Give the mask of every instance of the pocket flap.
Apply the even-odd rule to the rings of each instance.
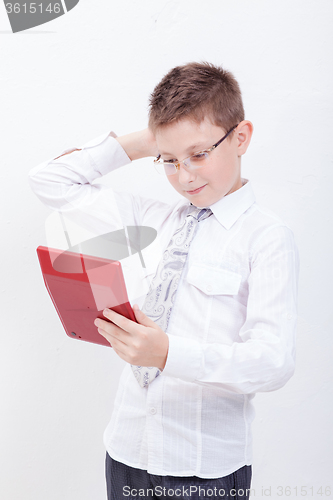
[[[229,295],[233,295],[237,294],[241,283],[242,275],[226,269],[213,268],[208,266],[198,265],[192,265],[189,270],[187,276],[187,281],[203,292],[208,295],[221,295],[225,294]]]

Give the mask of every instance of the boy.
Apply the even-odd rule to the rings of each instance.
[[[109,500],[124,498],[185,498],[198,499],[204,496],[249,498],[252,459],[250,426],[254,416],[252,402],[255,392],[276,390],[285,384],[294,372],[297,287],[299,267],[298,253],[291,230],[274,214],[256,204],[250,181],[241,177],[241,157],[246,151],[252,135],[252,124],[245,119],[240,89],[232,74],[209,63],[191,63],[171,70],[154,89],[150,99],[149,128],[123,137],[108,134],[79,149],[65,152],[62,156],[36,167],[30,174],[32,187],[45,204],[78,220],[101,234],[120,227],[146,225],[156,229],[163,252],[150,270],[151,287],[141,310],[134,305],[137,324],[107,309],[104,314],[111,322],[96,320],[98,331],[108,340],[117,354],[127,362],[121,378],[111,421],[103,436],[107,451],[106,475]],[[156,155],[155,164],[163,169],[169,182],[183,198],[172,205],[127,194],[111,193],[92,181],[134,159]]]

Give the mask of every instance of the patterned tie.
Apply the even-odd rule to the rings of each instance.
[[[180,227],[176,230],[169,243],[157,268],[157,270],[153,278],[143,306],[141,310],[166,332],[168,325],[176,293],[179,280],[185,264],[191,242],[194,236],[198,222],[212,215],[212,210],[204,208],[198,208],[191,204],[191,210]],[[155,367],[144,367],[131,365],[134,375],[141,387],[146,387],[160,374],[160,370]]]

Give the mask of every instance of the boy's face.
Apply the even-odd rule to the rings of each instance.
[[[243,121],[219,146],[210,153],[204,166],[194,171],[188,171],[182,162],[176,174],[167,176],[170,183],[180,194],[188,199],[194,205],[201,208],[210,206],[226,195],[242,187],[240,170],[241,164],[241,157],[245,152],[250,141],[252,130],[251,122]],[[223,130],[220,126],[213,125],[207,117],[198,124],[187,118],[185,118],[173,124],[168,125],[157,130],[155,134],[158,149],[163,160],[182,160],[197,152],[210,148],[224,136],[227,131]]]

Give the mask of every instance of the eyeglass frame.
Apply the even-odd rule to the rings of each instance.
[[[161,159],[161,155],[159,155],[153,160],[154,164],[162,165],[166,164],[170,165],[174,165],[176,172],[173,174],[168,174],[171,175],[175,175],[180,168],[180,164],[182,163],[187,167],[189,166],[184,162],[189,159],[193,156],[200,155],[198,154],[205,153],[209,153],[215,149],[228,137],[231,132],[235,130],[239,124],[238,124],[234,126],[223,136],[223,137],[210,148],[205,150],[199,151],[182,160],[178,161],[176,163],[169,161]],[[198,168],[202,168],[202,166],[200,167],[196,167]]]

